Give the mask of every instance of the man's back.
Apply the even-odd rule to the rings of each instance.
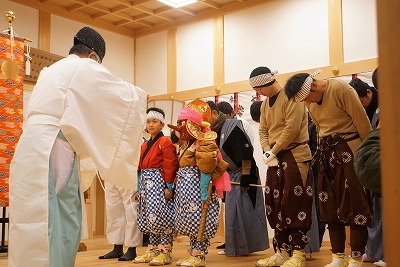
[[[105,67],[88,58],[81,58],[76,55],[69,55],[69,56],[55,63],[49,67],[42,70],[37,83],[30,98],[27,111],[27,117],[34,114],[46,114],[61,118],[65,105],[65,95],[71,86],[78,87],[72,89],[81,90],[88,90],[85,86],[93,86],[96,82],[96,78],[100,75],[108,75],[109,77],[113,77]],[[74,78],[76,86],[71,83]],[[119,78],[115,77],[116,81],[120,80]]]

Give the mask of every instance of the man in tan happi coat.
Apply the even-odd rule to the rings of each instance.
[[[347,83],[339,79],[317,80],[313,78],[321,72],[318,70],[312,74],[300,73],[290,77],[285,86],[285,92],[288,98],[298,102],[305,102],[313,120],[319,130],[320,144],[318,152],[319,158],[318,191],[320,215],[322,220],[327,221],[332,250],[332,262],[324,267],[357,267],[362,266],[362,256],[365,252],[365,248],[367,240],[367,227],[370,223],[372,217],[369,194],[359,182],[355,173],[353,164],[355,151],[371,129],[370,122],[355,90]],[[346,236],[345,231],[346,225],[350,225],[350,235],[351,257],[348,264],[344,253]]]
[[[270,225],[275,231],[274,241],[275,255],[255,262],[256,266],[304,266],[306,259],[304,249],[309,240],[307,233],[311,226],[312,200],[312,173],[308,170],[311,159],[311,153],[308,143],[309,138],[308,129],[308,119],[306,109],[303,104],[288,100],[281,85],[273,78],[276,72],[272,72],[266,67],[258,67],[250,74],[250,84],[258,93],[267,97],[261,107],[261,113],[259,130],[260,142],[264,153],[263,158],[266,165],[268,165],[266,181],[265,196],[267,217]]]

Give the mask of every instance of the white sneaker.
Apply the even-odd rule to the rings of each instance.
[[[148,263],[152,261],[154,257],[158,256],[160,252],[161,251],[159,251],[155,249],[151,249],[147,251],[146,250],[146,254],[139,256],[137,256],[134,260],[135,263]]]
[[[219,251],[218,254],[219,255],[226,255],[225,250],[221,250],[223,251]]]
[[[379,261],[372,263],[375,265],[382,267],[386,267],[387,265],[384,261],[380,260]]]
[[[176,261],[176,266],[181,266],[182,263],[187,260],[190,256],[187,256],[189,257],[178,259],[177,263]]]
[[[349,261],[348,267],[361,267],[363,265],[363,261],[361,260],[359,261],[351,258]]]
[[[188,258],[183,262],[182,262],[180,266],[197,267],[205,267],[206,265],[206,261],[205,263],[204,257],[198,257],[200,256],[194,257],[195,256],[191,256]]]
[[[152,266],[158,266],[170,264],[172,261],[172,259],[170,251],[166,252],[168,253],[160,252],[158,256],[154,257],[150,262],[149,265]]]
[[[255,266],[263,267],[272,266],[280,266],[290,259],[290,257],[287,251],[286,250],[282,250],[282,252],[279,251],[270,257],[259,260],[256,263],[255,261]]]
[[[347,267],[348,265],[347,261],[346,263],[345,254],[343,253],[332,253],[332,262],[324,266],[327,267]]]
[[[281,267],[305,267],[306,257],[304,250],[294,250],[293,253],[292,257],[284,263]]]
[[[376,259],[372,257],[371,257],[365,253],[366,254],[363,254],[362,258],[363,262],[376,262],[379,260],[377,259]]]

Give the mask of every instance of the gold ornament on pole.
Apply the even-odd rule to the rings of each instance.
[[[14,34],[12,26],[12,23],[15,19],[15,13],[11,11],[7,11],[5,14],[5,17],[8,22],[8,29],[10,37],[11,53],[11,60],[5,60],[2,64],[1,69],[2,73],[7,79],[14,80],[18,77],[19,68],[18,64],[14,61],[14,55],[13,51],[14,39]]]
[[[340,69],[336,66],[332,68],[332,72],[334,76],[338,76],[340,71]]]
[[[5,17],[8,22],[8,29],[12,28],[12,22],[15,20],[16,16],[14,12],[12,11],[8,11],[5,13]]]

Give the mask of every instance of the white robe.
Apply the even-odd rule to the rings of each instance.
[[[24,128],[11,163],[10,178],[10,194],[9,253],[9,267],[19,266],[44,267],[49,266],[48,215],[48,186],[49,156],[56,137],[60,129],[74,150],[80,163],[89,162],[91,157],[102,178],[110,183],[130,189],[135,189],[137,182],[136,172],[145,121],[146,95],[144,91],[114,76],[103,66],[90,59],[70,55],[42,71],[29,102]],[[91,182],[81,180],[81,188]],[[94,177],[92,174],[85,177]]]

